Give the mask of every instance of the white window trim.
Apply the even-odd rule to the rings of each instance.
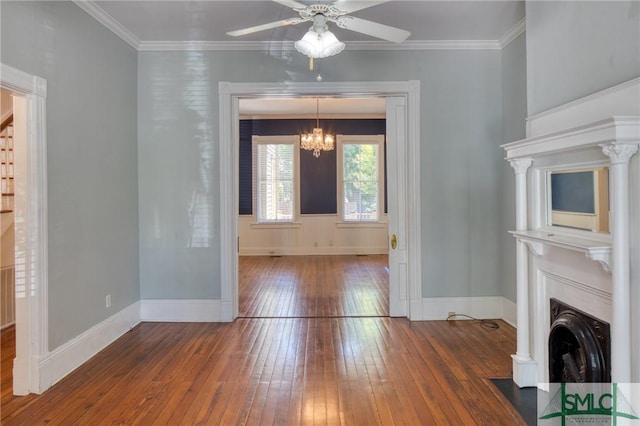
[[[300,227],[301,225],[297,220],[300,215],[300,187],[299,180],[300,158],[299,149],[300,151],[300,139],[299,135],[288,135],[266,136],[252,135],[252,200],[253,206],[252,210],[253,222],[252,227],[278,227],[282,228],[293,227]],[[294,160],[294,198],[293,217],[291,221],[260,221],[258,217],[257,158],[257,144],[293,144]]]
[[[384,169],[384,147],[385,135],[337,135],[336,139],[337,145],[337,176],[338,218],[337,227],[370,227],[374,224],[381,224],[386,223],[387,216],[384,211],[385,200],[384,187],[385,178]],[[344,220],[344,209],[343,166],[343,145],[348,144],[365,144],[363,143],[378,144],[378,216],[376,220]]]

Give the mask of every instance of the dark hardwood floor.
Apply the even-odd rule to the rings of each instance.
[[[314,291],[324,294],[334,277],[355,275],[370,278],[374,273],[353,272],[337,259],[313,259],[313,265],[302,270],[302,278],[294,278],[298,272],[285,273],[282,282],[302,281],[310,284],[303,295],[288,291],[274,300],[290,300],[287,310],[276,306],[276,302],[267,303],[254,313],[324,315],[328,317],[266,318],[242,318],[230,323],[141,323],[40,396],[13,397],[7,390],[7,371],[15,354],[15,340],[6,332],[2,333],[2,395],[0,424],[5,425],[182,425],[292,425],[305,424],[340,425],[523,425],[523,420],[502,394],[490,383],[489,378],[510,377],[511,353],[515,353],[515,329],[500,320],[498,329],[489,329],[474,321],[411,322],[405,319],[373,316],[377,309],[334,305],[357,298],[357,294],[337,297],[348,290],[330,290],[336,295],[311,302]],[[271,264],[273,270],[263,275],[278,275],[273,271],[286,269],[277,258],[260,260]],[[377,270],[378,260],[363,268]],[[293,308],[297,303],[307,304],[305,308]],[[252,301],[247,307],[261,305]]]
[[[243,256],[239,258],[239,308],[241,317],[333,317],[356,316],[389,316],[389,278],[387,270],[388,262],[388,255],[377,255],[357,256],[353,255],[333,256],[286,256],[280,257],[258,256]]]

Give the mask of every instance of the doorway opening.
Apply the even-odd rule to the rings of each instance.
[[[13,376],[12,367],[15,356],[15,323],[16,319],[15,310],[15,229],[14,225],[15,191],[15,154],[14,93],[7,89],[0,87],[0,171],[1,193],[0,226],[0,321],[2,356],[2,384],[11,389],[11,393],[3,390],[2,397],[11,396],[13,387]],[[18,130],[18,136],[22,135],[22,129]],[[23,143],[19,138],[18,142]]]
[[[389,253],[389,315],[421,319],[420,257],[419,146],[419,82],[409,82],[327,83],[310,83],[303,85],[288,84],[220,83],[219,90],[220,112],[221,216],[221,321],[231,321],[239,316],[238,263],[238,148],[240,109],[240,99],[265,97],[289,99],[310,96],[320,96],[340,98],[367,97],[385,99],[385,110],[388,144],[388,171],[389,187],[398,188],[389,197],[389,238],[394,241],[393,248]]]
[[[303,97],[299,98],[240,98],[239,103],[239,194],[238,239],[239,317],[367,317],[389,315],[388,223],[385,146],[386,122],[386,103],[384,98]],[[302,145],[301,134],[310,133],[312,129],[321,129],[330,142],[317,151]]]
[[[41,361],[45,356],[48,349],[47,269],[46,136],[45,116],[46,110],[46,80],[0,63],[0,87],[13,95],[13,165],[7,160],[5,166],[13,166],[13,185],[9,184],[7,189],[13,190],[10,203],[13,216],[14,248],[14,267],[15,323],[15,357],[12,364],[13,395],[44,392],[51,384],[43,381]]]

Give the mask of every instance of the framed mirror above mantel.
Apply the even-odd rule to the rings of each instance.
[[[619,138],[620,134],[629,135],[639,128],[638,117],[612,117],[588,125],[510,143],[502,146],[508,154],[506,158],[514,167],[517,183],[520,175],[520,190],[522,199],[516,201],[524,205],[519,215],[526,218],[516,227],[515,231],[532,231],[561,236],[566,242],[575,237],[579,246],[581,240],[588,239],[604,245],[611,244],[611,223],[613,219],[611,208],[611,192],[619,186],[612,178],[611,167],[620,163],[620,159],[615,152],[637,149],[637,143],[629,143],[629,137]],[[528,164],[525,170],[517,170],[524,164]],[[614,158],[610,158],[606,152],[613,152]]]
[[[601,167],[581,169],[564,169],[547,172],[547,225],[555,226],[601,233],[609,233],[609,167]]]

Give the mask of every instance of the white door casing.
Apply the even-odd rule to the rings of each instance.
[[[401,291],[399,283],[390,283],[390,287],[397,288],[397,303],[393,301],[393,315],[407,316],[411,319],[420,320],[422,316],[421,285],[420,214],[420,163],[419,146],[420,86],[418,81],[403,82],[271,83],[241,83],[219,82],[219,109],[220,137],[219,141],[220,163],[220,225],[221,311],[221,320],[231,322],[238,316],[238,257],[237,253],[238,219],[238,175],[239,99],[245,97],[270,97],[293,98],[303,96],[368,97],[381,97],[394,98],[389,103],[394,106],[392,125],[402,124],[400,130],[387,127],[387,132],[393,133],[396,143],[388,149],[387,155],[403,163],[396,168],[401,170],[405,184],[399,190],[402,194],[396,196],[396,204],[403,203],[403,207],[397,207],[398,214],[403,214],[403,218],[397,222],[402,223],[405,230],[402,249],[397,255],[389,256],[397,263],[390,275],[390,282],[403,276],[406,283]],[[399,102],[405,104],[397,110]],[[398,159],[398,149],[402,151]],[[394,179],[395,184],[401,184]]]
[[[0,85],[15,92],[19,95],[15,100],[14,120],[16,124],[16,158],[15,209],[16,293],[16,356],[13,367],[13,392],[17,395],[42,392],[49,386],[41,375],[41,360],[48,351],[48,305],[47,198],[46,123],[45,119],[47,86],[44,79],[28,74],[4,64],[0,64]]]

